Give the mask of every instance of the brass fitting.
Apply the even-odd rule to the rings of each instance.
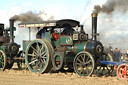
[[[98,15],[98,13],[92,13],[91,16],[93,17],[97,17]]]

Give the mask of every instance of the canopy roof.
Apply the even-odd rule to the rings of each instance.
[[[44,21],[40,21],[26,22],[20,23],[19,26],[20,28],[29,27],[27,28],[36,27],[63,27],[68,24],[69,25],[72,27],[74,27],[79,26],[80,22],[75,20],[69,19],[64,19],[60,20],[56,20]]]

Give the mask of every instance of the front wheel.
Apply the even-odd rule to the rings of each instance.
[[[96,70],[95,70],[97,75],[100,76],[109,76],[113,71],[114,70],[114,66],[110,64],[105,64],[99,63],[97,66]],[[112,63],[113,60],[111,55],[106,53],[104,53],[100,56],[99,61],[111,61]]]
[[[79,76],[89,76],[93,73],[94,69],[94,60],[92,56],[89,52],[81,52],[79,53],[75,56],[73,64],[74,70]]]
[[[7,58],[5,53],[1,50],[0,51],[0,70],[5,70],[7,63]]]
[[[118,66],[117,71],[117,75],[120,80],[128,80],[128,64],[122,64]]]

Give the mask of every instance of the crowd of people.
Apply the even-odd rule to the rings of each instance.
[[[123,62],[128,61],[128,53],[122,53],[117,49],[119,48],[115,48],[115,49],[114,51],[111,47],[109,54],[112,56],[113,60],[113,61],[118,62]]]

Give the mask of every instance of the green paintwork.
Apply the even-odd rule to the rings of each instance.
[[[76,54],[84,50],[85,43],[88,41],[84,42],[86,41],[84,41],[80,43],[76,43],[74,46],[74,50],[73,50],[75,54]],[[66,46],[68,51],[72,51],[72,47],[70,46]]]
[[[4,45],[1,45],[0,48],[0,50],[4,51]]]
[[[67,52],[65,55],[64,52],[55,52],[55,55],[59,55],[63,57],[64,58],[65,56],[65,61],[68,62],[73,62],[75,56],[76,55],[71,52]],[[56,60],[59,61],[60,61],[60,57],[57,57]]]
[[[60,39],[60,45],[72,45],[73,43],[72,36],[61,36]]]
[[[41,39],[45,39],[49,41],[50,43],[51,41],[51,39],[50,32],[45,32],[45,34],[43,38]]]
[[[56,41],[52,41],[55,43],[52,43],[53,45],[57,47],[61,47],[60,42],[60,36]]]
[[[23,51],[26,51],[27,45],[32,41],[29,41],[23,40]]]
[[[13,31],[16,31],[16,27],[15,28],[14,26]]]
[[[71,52],[67,52],[69,53],[66,53],[65,58],[66,56],[66,61],[69,62],[73,62],[75,56],[76,55]]]

